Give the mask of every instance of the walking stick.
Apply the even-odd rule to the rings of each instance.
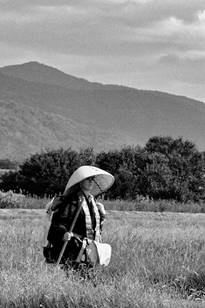
[[[81,204],[82,204],[80,201],[78,209],[75,215],[74,219],[70,228],[68,232],[71,233],[73,230],[78,217],[81,209]],[[65,241],[62,248],[57,261],[56,266],[58,266],[59,265],[64,253],[66,248],[69,241],[68,239],[67,241]]]

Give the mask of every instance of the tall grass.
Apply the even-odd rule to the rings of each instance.
[[[186,203],[178,202],[174,200],[155,200],[157,201],[147,198],[143,198],[140,200],[126,201],[122,200],[110,201],[105,201],[106,208],[110,210],[131,211],[162,212],[171,212],[192,213],[205,213],[205,202],[200,202],[196,203],[191,201]]]
[[[18,194],[11,191],[5,192],[0,191],[0,207],[1,209],[6,208],[12,208],[17,209],[15,208],[32,209],[40,209],[45,208],[45,206],[49,200],[48,198],[44,198],[32,197],[26,196],[22,194]]]
[[[147,197],[138,196],[135,200],[131,201],[117,200],[108,201],[100,200],[99,201],[105,204],[106,209],[110,210],[131,211],[141,211],[164,212],[201,213],[205,213],[205,202],[200,202],[196,203],[192,202],[184,203],[177,202],[173,200],[172,201],[162,200],[155,201]],[[35,197],[35,198],[14,193],[11,191],[4,193],[0,191],[0,208],[13,208],[36,209],[43,209],[50,199],[46,198],[39,198]]]
[[[97,307],[129,307],[152,308],[169,307],[176,308],[185,307],[196,308],[205,306],[203,299],[205,287],[205,242],[204,238],[205,226],[205,216],[201,214],[190,214],[130,212],[110,211],[108,214],[103,235],[103,240],[111,244],[113,253],[110,265],[106,268],[95,268],[87,277],[71,270],[67,274],[59,268],[45,264],[42,256],[43,210],[0,210],[0,307],[82,307],[86,308]]]

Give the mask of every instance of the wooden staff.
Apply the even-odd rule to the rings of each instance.
[[[74,218],[74,219],[70,228],[68,232],[71,233],[72,233],[73,230],[75,226],[75,224],[79,215],[81,208],[82,202],[79,202],[79,206]],[[64,253],[66,248],[69,241],[70,240],[66,240],[64,243],[60,253],[56,264],[57,266],[59,265]]]

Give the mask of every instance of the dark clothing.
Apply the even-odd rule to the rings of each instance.
[[[64,196],[58,197],[55,201],[54,211],[50,228],[49,230],[47,240],[52,244],[53,248],[53,254],[55,259],[57,260],[61,250],[64,242],[63,239],[64,234],[69,231],[77,211],[79,207],[79,195],[75,194],[74,196],[69,198]],[[66,259],[75,260],[77,257],[81,248],[82,244],[79,240],[74,237],[68,242],[63,258],[63,263]],[[82,206],[72,232],[79,235],[82,240],[86,236],[86,220],[84,211],[83,211]],[[88,206],[92,223],[93,236],[89,239],[94,240],[95,232],[94,232],[96,224],[95,214],[92,206],[86,196],[85,200],[86,199]]]

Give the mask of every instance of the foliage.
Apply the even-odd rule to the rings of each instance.
[[[205,166],[204,155],[198,151],[193,143],[187,140],[184,140],[181,138],[174,139],[170,137],[154,137],[150,138],[145,147],[145,150],[151,153],[160,153],[166,156],[168,160],[168,166],[171,172],[171,176],[169,188],[169,198],[184,202],[188,200],[192,200],[197,201],[202,198],[204,198],[205,184]]]
[[[149,139],[144,148],[129,146],[125,146],[118,150],[102,151],[96,154],[92,148],[82,148],[79,152],[75,151],[70,148],[66,150],[61,149],[48,151],[34,155],[29,158],[19,167],[19,171],[3,174],[1,178],[0,189],[5,191],[10,190],[27,194],[42,196],[51,196],[63,192],[69,177],[75,169],[82,165],[95,165],[113,174],[115,178],[115,182],[111,189],[105,193],[105,199],[135,200],[137,195],[148,196],[153,199],[158,199],[175,200],[179,202],[186,202],[190,200],[196,202],[205,199],[205,156],[203,152],[199,152],[192,142],[178,138],[156,136]]]
[[[106,195],[108,198],[131,199],[135,199],[137,194],[151,197],[149,198],[176,200],[180,202],[185,202],[189,200],[198,201],[205,198],[205,164],[204,155],[195,148],[194,144],[186,140],[184,142],[182,138],[174,139],[170,137],[152,137],[147,143],[144,149],[137,147],[125,147],[120,150],[110,151],[106,153],[102,151],[96,158],[96,164],[100,167],[111,172],[115,177],[115,184]]]
[[[133,193],[133,188],[135,185],[135,178],[133,172],[135,162],[133,158],[133,149],[130,147],[126,148],[122,148],[120,152],[120,150],[116,150],[105,152],[99,153],[96,157],[96,164],[98,167],[108,171],[115,176],[115,182],[113,186],[110,191],[106,194],[106,198],[110,198],[114,199],[119,198],[125,199],[127,198],[131,198],[131,194]],[[131,181],[132,178],[132,183]]]
[[[151,137],[146,144],[145,149],[149,152],[156,152],[164,154],[164,155],[177,154],[183,157],[188,157],[197,152],[196,146],[191,142],[187,140],[183,140],[182,138],[177,138],[175,139],[171,137],[157,136],[153,137]]]
[[[22,209],[44,209],[46,205],[50,200],[51,199],[43,198],[36,198],[38,197],[33,198],[28,196],[26,196],[20,193],[15,193],[10,190],[11,191],[9,191],[5,193],[1,191],[0,192],[0,208],[3,209],[17,209],[15,208]]]
[[[18,208],[22,204],[26,197],[24,195],[20,194],[16,194],[11,191],[9,191],[6,193],[4,193],[0,191],[0,208]]]
[[[20,166],[20,170],[18,172],[6,174],[2,176],[2,181],[1,188],[6,191],[6,190],[11,189],[16,192],[21,192],[25,194],[36,195],[42,197],[46,195],[52,195],[62,193],[67,183],[69,177],[80,165],[85,164],[91,160],[92,162],[92,150],[88,148],[82,150],[78,153],[70,148],[66,150],[62,149],[49,151],[44,152],[40,154],[35,154],[28,159]]]

